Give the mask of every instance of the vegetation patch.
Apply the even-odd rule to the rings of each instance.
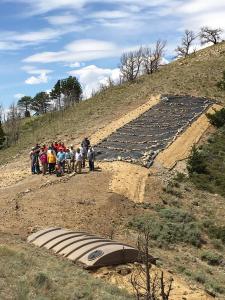
[[[210,138],[208,142],[200,148],[193,147],[192,152],[189,158],[188,163],[188,169],[191,181],[199,188],[210,192],[219,194],[225,196],[225,141],[225,125],[224,125]]]
[[[208,251],[204,251],[201,256],[201,258],[202,260],[207,262],[209,265],[216,266],[220,265],[222,261],[222,256],[219,254],[214,252]]]
[[[0,299],[15,299],[19,300],[38,299],[58,299],[62,300],[77,299],[101,299],[116,300],[135,299],[125,291],[119,289],[115,286],[107,284],[100,280],[96,279],[85,271],[79,268],[71,262],[60,259],[52,256],[42,249],[37,249],[24,244],[20,240],[20,244],[16,244],[16,248],[14,250],[14,246],[0,245],[0,276],[1,282],[0,295]]]
[[[138,216],[134,218],[129,222],[128,226],[136,230],[142,231],[147,225],[151,230],[150,236],[154,240],[158,242],[158,246],[165,246],[169,244],[185,243],[200,247],[202,243],[201,232],[200,228],[197,222],[193,216],[179,208],[165,208],[159,210],[158,216],[154,216],[149,214]]]

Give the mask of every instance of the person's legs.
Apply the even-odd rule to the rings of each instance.
[[[94,171],[94,161],[91,162],[92,171]]]
[[[39,162],[36,162],[35,167],[36,173],[39,174],[40,174],[40,167]]]
[[[74,159],[72,159],[71,162],[71,171],[74,171],[75,163]]]
[[[85,168],[85,156],[83,156],[82,161],[82,168]]]
[[[31,170],[32,174],[35,174],[35,166],[34,162],[31,162]]]
[[[52,163],[49,163],[49,174],[52,174],[54,171],[54,165],[56,164]]]
[[[78,161],[75,162],[74,171],[77,172],[78,162]]]
[[[42,168],[42,173],[44,176],[46,172],[45,171],[45,163],[43,163],[41,164]]]
[[[62,174],[63,175],[64,175],[65,169],[65,161],[63,161],[62,163],[61,161]]]
[[[80,161],[78,161],[78,172],[80,175],[82,167],[82,162]]]
[[[89,171],[92,171],[92,163],[90,159],[89,162]]]

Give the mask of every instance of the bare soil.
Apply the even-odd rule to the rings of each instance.
[[[127,228],[127,224],[130,219],[138,214],[145,214],[145,208],[139,204],[144,201],[154,204],[160,202],[163,183],[164,166],[156,165],[149,169],[123,162],[99,163],[96,172],[89,173],[87,168],[80,175],[72,174],[59,178],[54,176],[30,175],[28,152],[26,156],[15,156],[10,163],[0,167],[0,231],[18,235],[25,239],[27,235],[39,228],[54,226],[59,226],[93,233],[123,241],[135,245],[136,241],[136,236],[131,235]],[[185,297],[189,300],[207,300],[212,299],[197,287],[193,289],[178,276],[173,274],[175,281],[173,300],[179,300]],[[145,106],[126,118],[103,130],[101,136],[99,133],[90,138],[92,142],[97,142],[123,124],[138,116],[149,106]],[[129,289],[129,277],[125,277],[113,272],[106,276],[99,271],[98,275],[106,280]],[[192,142],[195,135],[195,130],[191,134],[184,136],[188,141],[189,137]],[[171,165],[172,153],[168,157],[168,165]],[[167,161],[165,156],[163,161]]]

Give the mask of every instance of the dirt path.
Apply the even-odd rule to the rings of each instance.
[[[145,193],[145,183],[148,177],[149,169],[136,165],[124,162],[105,162],[99,164],[103,169],[109,171],[112,176],[110,182],[109,187],[112,192],[119,194],[135,202],[143,202]]]

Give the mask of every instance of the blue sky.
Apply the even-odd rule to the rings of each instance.
[[[57,80],[72,75],[77,76],[83,85],[86,96],[90,95],[92,89],[97,89],[99,83],[104,82],[109,75],[116,79],[119,73],[118,66],[121,54],[142,45],[152,45],[159,38],[167,41],[167,49],[166,58],[174,57],[173,51],[178,44],[184,30],[189,29],[197,31],[204,25],[224,28],[225,1],[217,0],[138,0],[18,0],[0,0],[1,7],[0,18],[0,102],[6,108],[12,103],[17,101],[22,95],[34,96],[37,92],[51,89]]]

